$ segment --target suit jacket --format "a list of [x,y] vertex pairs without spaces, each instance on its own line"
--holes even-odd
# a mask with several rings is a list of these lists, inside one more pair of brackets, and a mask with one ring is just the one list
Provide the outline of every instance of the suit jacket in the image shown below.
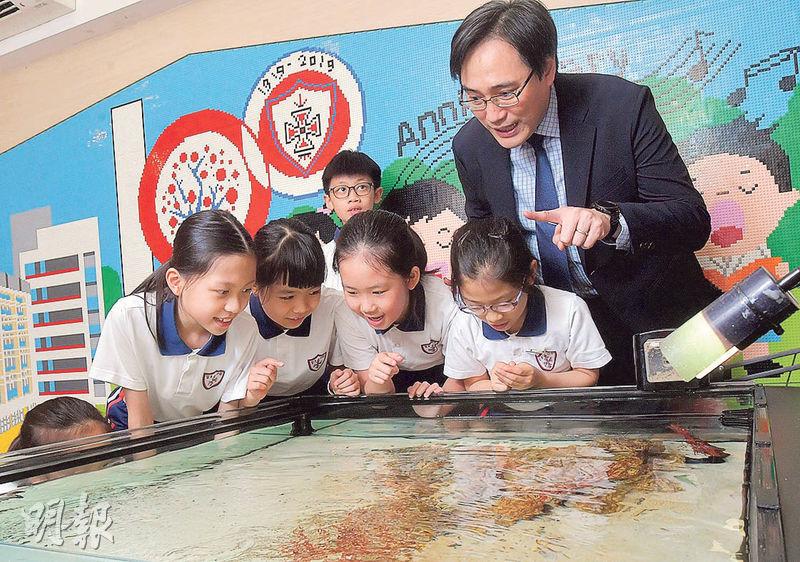
[[[588,74],[557,74],[555,81],[567,199],[569,206],[588,207],[595,201],[607,200],[618,203],[630,231],[633,252],[621,251],[600,242],[588,251],[581,251],[581,260],[590,280],[600,296],[635,333],[653,329],[677,327],[720,294],[705,278],[693,252],[703,247],[710,233],[710,218],[701,195],[694,188],[687,170],[657,110],[649,89],[613,76]],[[466,212],[469,217],[505,216],[519,223],[511,172],[510,151],[500,146],[478,120],[473,118],[461,128],[453,140],[454,161],[466,195]]]

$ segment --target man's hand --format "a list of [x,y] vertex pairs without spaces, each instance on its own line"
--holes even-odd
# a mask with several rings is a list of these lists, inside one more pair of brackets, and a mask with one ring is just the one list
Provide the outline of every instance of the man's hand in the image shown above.
[[329,389],[336,395],[359,396],[361,391],[360,383],[356,374],[350,368],[344,369],[336,369],[330,373]]
[[507,362],[509,363],[497,362],[492,370],[493,378],[498,383],[507,387],[503,390],[511,389],[518,390],[525,390],[536,387],[539,377],[539,373],[531,364],[524,362]]
[[251,407],[257,405],[267,394],[276,380],[277,374],[277,369],[284,366],[284,363],[275,359],[268,357],[255,363],[250,369],[248,377],[247,391],[243,405],[245,407]]
[[399,372],[399,366],[403,359],[402,355],[392,352],[381,352],[376,355],[371,364],[368,370],[368,375],[370,380],[375,383],[381,385],[386,383],[395,375]]
[[610,234],[611,220],[608,215],[594,209],[566,206],[555,209],[544,211],[524,211],[525,217],[535,221],[548,222],[556,225],[552,242],[562,251],[568,246],[577,246],[584,249],[590,249],[600,240],[604,239]]

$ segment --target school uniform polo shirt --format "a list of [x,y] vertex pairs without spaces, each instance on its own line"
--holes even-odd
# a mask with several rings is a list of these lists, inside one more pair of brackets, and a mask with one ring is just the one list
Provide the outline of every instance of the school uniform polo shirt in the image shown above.
[[327,365],[342,361],[335,356],[336,323],[335,318],[338,309],[344,305],[341,294],[323,287],[318,308],[297,328],[286,330],[267,316],[257,296],[252,294],[247,311],[254,319],[258,327],[259,336],[255,359],[255,363],[267,357],[284,362],[284,366],[278,369],[276,380],[267,394],[271,396],[287,396],[296,394],[310,388],[325,372]]
[[472,314],[460,311],[453,322],[449,335],[447,356],[443,373],[452,379],[464,379],[481,375],[491,370],[497,362],[525,362],[542,371],[549,372],[562,372],[577,368],[596,369],[609,362],[611,358],[593,321],[586,303],[574,293],[537,285],[528,296],[525,317],[522,328],[515,334],[498,332]]
[[378,352],[397,352],[405,358],[399,368],[406,371],[419,371],[443,364],[446,348],[447,336],[451,321],[459,311],[454,301],[450,290],[441,279],[432,275],[424,275],[420,282],[422,290],[412,304],[414,308],[404,321],[384,331],[375,330],[365,320],[348,309],[338,325],[338,340],[345,366],[360,371],[368,369]]
[[326,276],[323,284],[324,286],[341,292],[343,288],[340,276],[333,268],[333,259],[336,248],[336,244],[335,239],[325,244],[322,244],[322,248],[325,259],[326,267]]
[[[156,308],[149,294],[147,308],[141,294],[122,298],[113,307],[105,321],[90,373],[90,377],[116,384],[127,389],[147,392],[154,419],[160,421],[174,420],[199,415],[220,403],[245,398],[246,382],[256,349],[257,328],[252,318],[245,315],[237,316],[223,336],[212,336],[202,348],[193,350],[186,345],[180,337],[176,325],[174,300],[165,301],[161,306],[161,312],[156,322]],[[156,336],[151,330],[151,326],[156,326]]]

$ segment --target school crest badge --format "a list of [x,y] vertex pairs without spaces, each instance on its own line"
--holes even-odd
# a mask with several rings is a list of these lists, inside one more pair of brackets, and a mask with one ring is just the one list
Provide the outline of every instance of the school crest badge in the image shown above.
[[536,352],[534,356],[540,368],[545,371],[552,371],[556,364],[557,352],[555,351],[543,351],[541,352]]
[[245,110],[244,121],[251,129],[268,164],[272,189],[286,195],[296,197],[320,191],[322,170],[341,149],[355,149],[359,145],[364,122],[361,88],[348,65],[334,54],[319,50],[301,50],[290,53],[276,62],[264,72],[253,89]]
[[427,354],[432,355],[438,352],[440,348],[440,340],[432,340],[426,344],[422,344],[421,347],[422,351]]
[[313,371],[317,371],[325,365],[325,361],[327,356],[327,352],[319,354],[314,357],[307,360],[308,365],[309,369]]
[[225,374],[225,370],[216,370],[211,372],[205,373],[203,375],[203,386],[207,391],[220,384],[223,379]]

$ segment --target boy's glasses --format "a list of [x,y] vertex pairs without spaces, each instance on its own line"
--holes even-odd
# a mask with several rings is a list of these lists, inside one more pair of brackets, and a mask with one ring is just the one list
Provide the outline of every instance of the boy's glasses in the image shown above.
[[480,111],[485,110],[489,101],[499,108],[505,108],[512,107],[520,103],[519,97],[524,89],[531,79],[534,73],[532,70],[520,88],[515,92],[506,92],[487,98],[479,98],[475,97],[466,99],[460,97],[459,102],[462,106],[466,106],[472,111]]
[[362,197],[367,195],[373,190],[373,183],[360,183],[354,186],[342,185],[333,186],[329,190],[330,194],[337,199],[346,199],[350,194],[351,190],[355,192],[356,195]]
[[456,292],[456,301],[460,310],[470,313],[476,316],[483,316],[490,310],[499,313],[508,313],[515,309],[519,303],[524,292],[524,285],[515,298],[511,301],[503,302],[490,305],[469,305],[464,302],[463,298],[458,290]]

